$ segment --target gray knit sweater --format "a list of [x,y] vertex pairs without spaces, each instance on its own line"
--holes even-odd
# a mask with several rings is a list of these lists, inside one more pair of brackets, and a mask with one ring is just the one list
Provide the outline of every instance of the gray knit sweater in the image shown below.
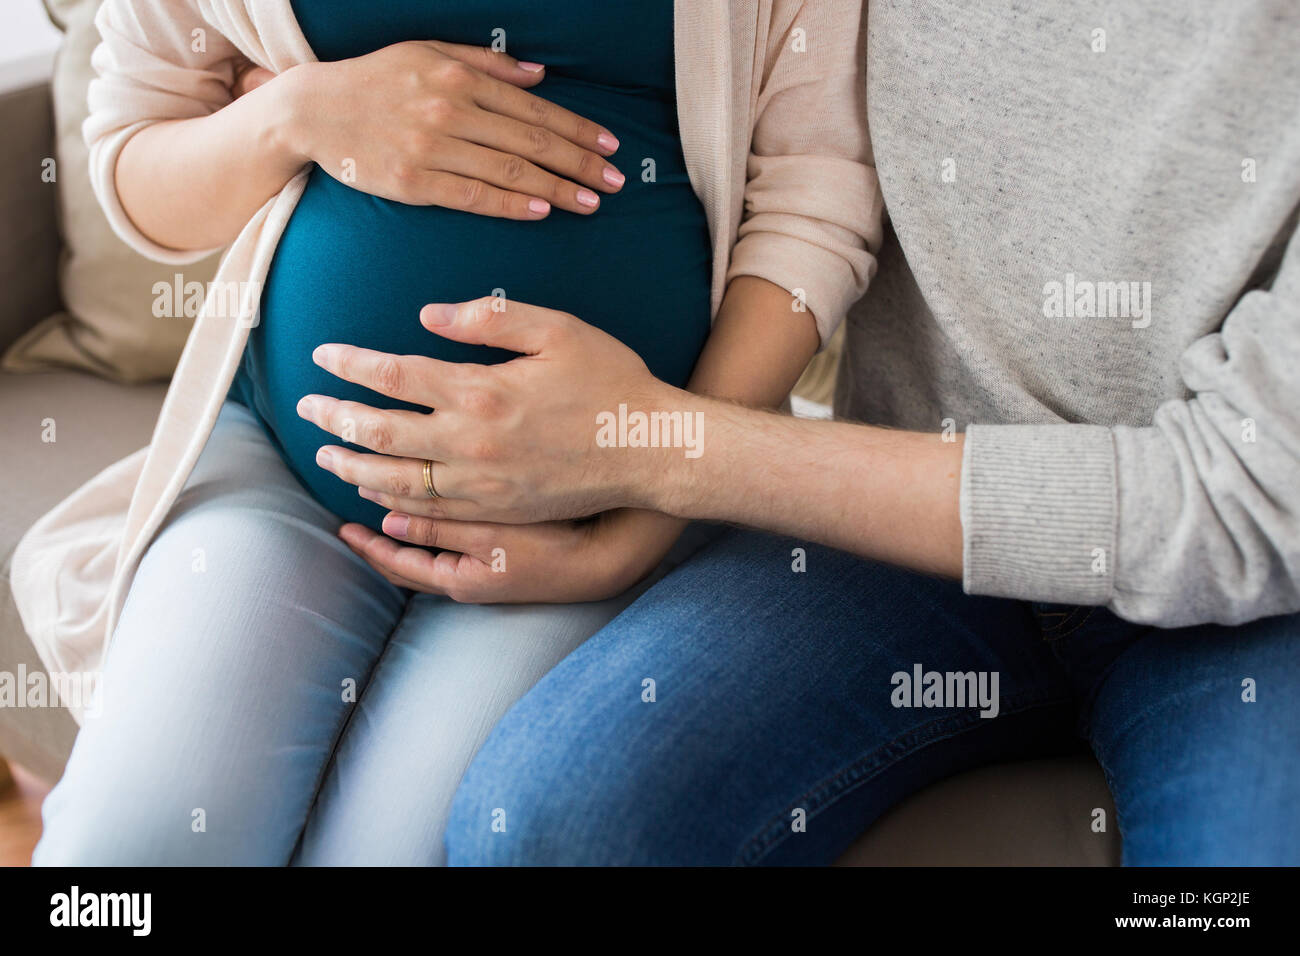
[[836,410],[846,417],[911,429],[966,431],[961,495],[966,589],[973,593],[1110,607],[1126,619],[1166,626],[1246,620],[1300,609],[1300,240],[1293,239],[1300,202],[1300,5],[1294,0],[1120,0],[1095,7],[1059,0],[982,0],[978,3],[870,0],[867,113],[890,226],[870,291],[851,313]]

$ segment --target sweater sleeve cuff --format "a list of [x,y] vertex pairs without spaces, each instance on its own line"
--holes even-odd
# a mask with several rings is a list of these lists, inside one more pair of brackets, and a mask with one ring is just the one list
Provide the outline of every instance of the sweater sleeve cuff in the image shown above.
[[964,588],[967,593],[1065,604],[1098,605],[1110,601],[1114,580],[1117,509],[1116,457],[1111,430],[1103,426],[1058,424],[1049,425],[971,425],[966,432],[961,480],[960,510],[963,527]]
[[846,261],[844,252],[830,250],[798,237],[771,231],[752,231],[743,236],[734,247],[726,278],[727,283],[741,275],[751,275],[764,279],[798,296],[814,317],[820,340],[819,350],[825,346],[853,303],[860,298],[874,269],[874,258],[864,249],[857,252],[856,269]]

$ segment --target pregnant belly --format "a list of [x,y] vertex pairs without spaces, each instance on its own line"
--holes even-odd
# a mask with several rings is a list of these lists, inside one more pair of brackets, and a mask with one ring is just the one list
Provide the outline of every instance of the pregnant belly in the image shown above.
[[[678,386],[686,383],[709,331],[710,256],[706,221],[687,180],[675,135],[655,135],[656,124],[629,124],[627,117],[597,115],[586,114],[616,130],[623,144],[616,159],[629,179],[619,195],[603,197],[601,209],[588,218],[556,210],[541,222],[513,222],[433,207],[408,206],[360,193],[315,169],[276,251],[263,293],[260,323],[252,332],[234,394],[255,410],[300,481],[339,517],[377,528],[385,512],[314,462],[318,447],[340,441],[295,415],[300,397],[315,392],[386,408],[408,406],[322,372],[310,359],[313,349],[324,342],[340,342],[400,354],[421,354],[453,362],[499,362],[511,353],[446,341],[426,331],[418,321],[419,308],[430,302],[457,302],[492,294],[570,312],[614,335],[640,354],[655,375]],[[640,176],[642,157],[655,160],[653,182]]]

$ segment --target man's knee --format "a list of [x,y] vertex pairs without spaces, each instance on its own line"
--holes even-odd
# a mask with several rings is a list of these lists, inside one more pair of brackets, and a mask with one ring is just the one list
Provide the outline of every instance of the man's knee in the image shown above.
[[613,818],[614,807],[623,802],[622,788],[606,774],[593,778],[586,759],[603,748],[582,733],[560,736],[527,735],[529,721],[506,718],[494,733],[467,772],[453,803],[445,837],[449,865],[551,865],[612,862],[611,845],[616,843],[615,828],[622,832],[631,820]]

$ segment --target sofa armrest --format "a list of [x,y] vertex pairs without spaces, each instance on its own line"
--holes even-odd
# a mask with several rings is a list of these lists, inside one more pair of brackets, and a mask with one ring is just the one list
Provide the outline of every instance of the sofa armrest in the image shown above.
[[43,318],[59,310],[58,263],[60,246],[56,208],[56,184],[43,176],[43,162],[54,157],[54,135],[48,58],[33,59],[19,64],[7,64],[0,72],[0,176],[0,290],[0,351]]

